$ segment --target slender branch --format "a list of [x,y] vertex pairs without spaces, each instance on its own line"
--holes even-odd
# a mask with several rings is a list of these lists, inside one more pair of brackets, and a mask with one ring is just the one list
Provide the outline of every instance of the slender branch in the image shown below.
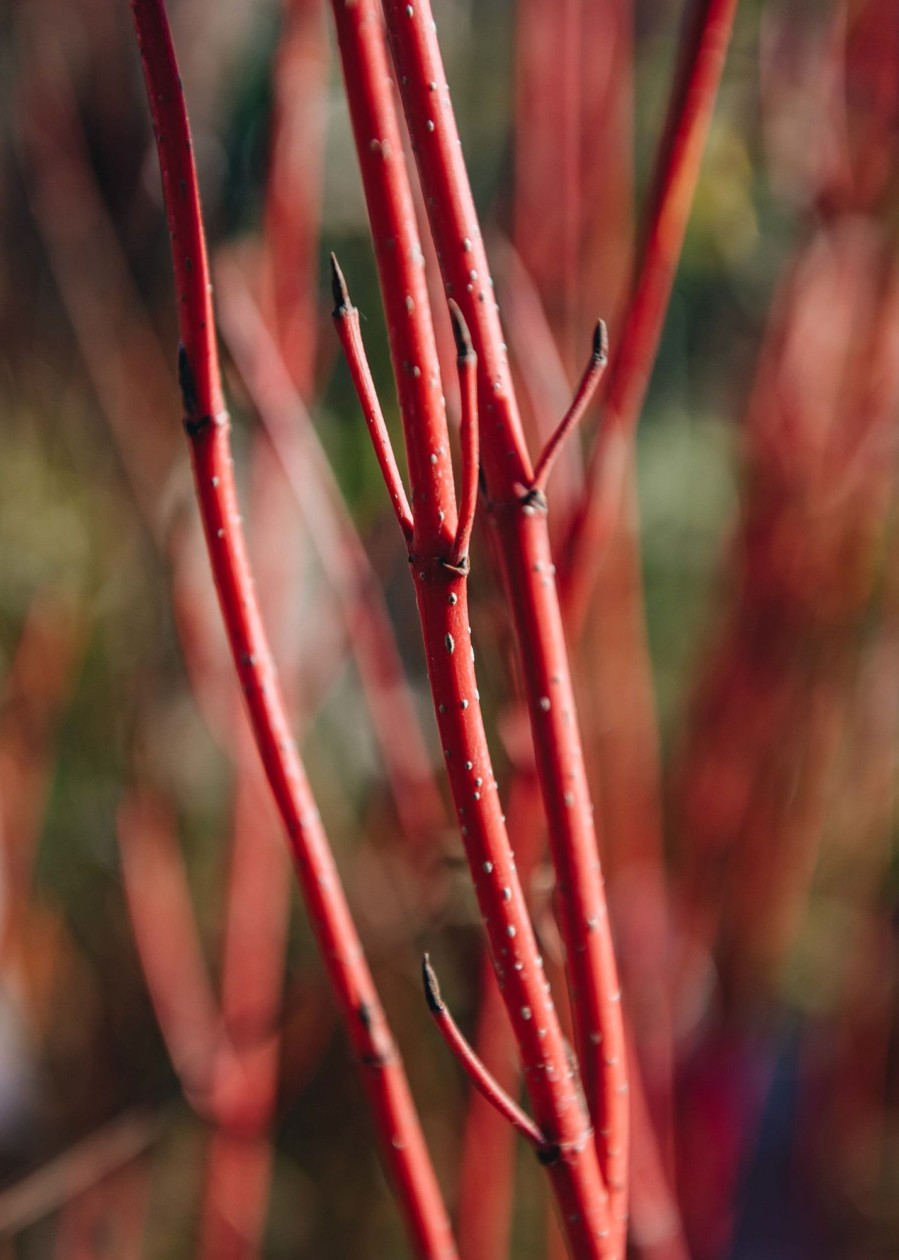
[[[515,1144],[514,1134],[479,1094],[472,1094],[468,1102],[463,1135],[456,1227],[461,1254],[468,1260],[489,1260],[508,1255],[512,1225],[515,1173]],[[483,950],[480,962],[481,980],[478,986],[480,997],[473,1050],[507,1094],[516,1094],[520,1087],[520,1067],[514,1053],[514,1040],[492,969],[488,951]],[[544,823],[536,774],[532,759],[530,769],[518,762],[509,793],[507,808],[510,834],[515,836],[517,862],[524,886],[530,886],[544,843]],[[526,714],[519,713],[519,722],[526,725]]]
[[380,584],[343,499],[310,418],[235,261],[217,260],[221,330],[241,378],[287,477],[337,600],[357,666],[405,840],[411,843],[424,866],[433,861],[433,836],[448,821],[421,724],[405,675]]
[[426,1001],[435,1023],[449,1048],[475,1087],[492,1106],[523,1136],[541,1151],[546,1145],[538,1127],[502,1088],[476,1054],[459,1029],[442,999],[438,979],[426,952],[422,962],[422,975]]
[[42,592],[32,600],[13,656],[0,688],[0,876],[3,882],[3,910],[0,916],[0,966],[7,962],[9,952],[24,948],[21,933],[27,926],[32,905],[34,864],[45,814],[60,724],[76,680],[85,628],[83,613],[58,593]]
[[[573,1079],[561,1028],[549,992],[505,824],[485,732],[471,650],[467,581],[445,564],[457,530],[445,413],[437,374],[437,359],[411,199],[393,100],[394,77],[389,73],[376,0],[332,1],[351,116],[373,234],[397,380],[415,505],[415,531],[410,556],[433,699],[455,808],[506,1009],[515,1032],[536,1121],[544,1134],[563,1154],[548,1169],[569,1243],[578,1260],[611,1256],[607,1199],[589,1123]],[[434,365],[435,385],[423,398],[407,387],[424,375],[424,364]],[[504,386],[489,390],[488,412],[479,404],[480,416],[491,414]]]
[[301,395],[307,398],[313,381],[318,335],[317,265],[321,223],[330,52],[323,4],[318,0],[283,0],[281,30],[272,70],[272,118],[269,161],[265,192],[263,248],[260,303],[292,380]]
[[[527,270],[515,244],[499,235],[493,239],[503,297],[504,326],[522,400],[531,417],[533,431],[539,447],[548,441],[555,427],[551,417],[563,414],[571,400],[571,383],[535,278]],[[564,457],[554,464],[553,509],[549,524],[553,537],[564,537],[571,512],[580,502],[583,494],[585,457],[580,445],[571,445],[563,451]],[[522,13],[518,23],[526,21]]]
[[468,328],[458,304],[450,298],[449,305],[457,353],[461,403],[460,445],[461,449],[461,496],[457,529],[449,563],[451,567],[467,570],[469,549],[477,503],[479,483],[479,434],[476,385],[477,357],[473,348]]
[[422,1257],[447,1259],[456,1255],[450,1227],[398,1053],[363,953],[314,799],[291,734],[252,583],[237,503],[212,318],[211,293],[196,175],[185,106],[163,0],[131,0],[157,142],[176,278],[181,346],[179,364],[185,415],[200,509],[218,595],[234,661],[244,692],[260,755],[287,832],[312,923],[352,1044],[363,1066],[363,1079],[375,1116],[375,1126],[416,1251]]
[[333,317],[357,395],[369,430],[376,456],[404,537],[410,541],[414,531],[413,519],[373,380],[362,340],[358,310],[352,304],[345,280],[335,254],[331,252],[330,258],[332,289],[335,303]]
[[660,149],[641,258],[608,375],[603,422],[590,459],[585,498],[572,523],[560,568],[567,623],[577,632],[583,622],[605,538],[621,494],[625,463],[613,455],[622,435],[628,442],[640,415],[666,315],[737,8],[738,0],[698,0],[689,39],[669,106],[665,137]]
[[203,954],[173,819],[160,803],[134,793],[123,801],[118,813],[116,830],[129,913],[143,972],[166,1048],[186,1096],[201,1114],[209,1115],[209,1094],[213,1062],[228,1048],[220,1014]]
[[599,1149],[600,1165],[610,1193],[613,1234],[605,1245],[609,1257],[623,1254],[627,1203],[629,1106],[626,1057],[618,978],[598,858],[598,848],[549,539],[545,500],[527,492],[533,474],[525,448],[486,256],[462,154],[430,1],[383,0],[395,70],[445,284],[462,308],[478,355],[478,399],[482,425],[481,460],[507,596],[512,611],[557,884],[581,1074]]
[[[606,399],[601,426],[590,458],[585,496],[573,513],[559,561],[562,604],[570,642],[582,633],[606,545],[622,520],[621,498],[634,490],[627,485],[632,465],[632,440],[658,347],[735,16],[738,0],[695,0],[693,27],[684,45],[680,72],[670,99],[665,136],[659,155],[638,268],[624,319],[616,335],[616,349],[606,381]],[[619,816],[628,818],[626,839],[640,838],[659,874],[650,884],[656,895],[645,905],[639,928],[641,940],[647,939],[645,915],[659,925],[658,941],[663,941],[667,924],[658,815],[659,776],[655,735],[648,717],[652,691],[650,666],[646,649],[638,537],[632,534],[617,555],[618,572],[605,575],[619,593],[625,592],[625,605],[619,604],[619,618],[631,623],[631,709],[637,714],[629,749],[616,740],[610,771],[618,794]],[[652,1026],[657,1055],[647,1082],[658,1102],[663,1146],[670,1130],[671,1011],[663,998]],[[656,782],[636,780],[640,793],[622,792],[622,765],[633,789],[633,766],[642,764]],[[652,990],[632,967],[630,975],[638,1011]],[[648,1066],[646,1032],[639,1037],[645,1071]],[[625,932],[634,919],[627,911],[621,922]],[[621,673],[620,652],[611,668]],[[651,968],[650,956],[644,951],[643,960]],[[632,844],[626,850],[634,862]]]
[[138,1107],[119,1115],[39,1168],[0,1190],[0,1233],[9,1240],[42,1219],[48,1217],[104,1181],[123,1168],[134,1163],[164,1137],[173,1117],[172,1108],[166,1107],[155,1112]]
[[535,465],[531,489],[545,494],[546,485],[554,463],[564,442],[582,417],[594,397],[608,361],[608,341],[605,323],[600,318],[595,329],[591,356],[582,376],[569,409],[546,444]]
[[331,0],[347,95],[385,311],[391,357],[406,442],[411,502],[415,505],[413,551],[418,557],[447,557],[456,533],[456,506],[443,391],[424,266],[425,259],[416,224],[415,206],[403,158],[403,139],[393,100],[394,85],[390,74],[378,0]]

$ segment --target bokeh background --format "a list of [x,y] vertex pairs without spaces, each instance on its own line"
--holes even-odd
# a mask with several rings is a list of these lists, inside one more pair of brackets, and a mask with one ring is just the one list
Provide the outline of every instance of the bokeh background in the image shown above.
[[[614,919],[644,1045],[667,1020],[675,1183],[687,1240],[696,1257],[888,1257],[899,1253],[895,768],[899,689],[899,569],[895,557],[895,461],[899,414],[899,32],[893,0],[742,0],[680,268],[619,514],[603,557],[586,634],[572,648]],[[217,1193],[234,1200],[261,1175],[267,1204],[258,1252],[268,1257],[404,1257],[407,1253],[376,1154],[368,1116],[243,729],[198,527],[176,385],[174,300],[159,180],[128,6],[123,0],[8,0],[0,6],[0,1217],[0,1257],[180,1257],[199,1255]],[[326,255],[336,249],[360,310],[376,380],[394,433],[398,422],[363,201],[328,13],[313,0],[172,0],[170,10],[193,129],[223,325],[238,474],[258,579],[310,775],[408,1070],[448,1200],[458,1203],[467,1089],[428,1021],[417,976],[421,949],[430,949],[460,1024],[473,1034],[480,992],[481,928],[445,800],[407,564],[330,323]],[[690,7],[679,0],[569,0],[563,5],[439,0],[440,36],[531,435],[562,411],[601,314],[615,343]],[[485,534],[477,535],[473,579],[482,694],[502,783],[529,766],[515,707],[516,669]],[[417,719],[384,750],[353,628],[352,600],[373,581],[382,594]],[[245,342],[261,308],[306,410],[266,430]],[[537,1168],[520,1155],[510,1255],[557,1255]],[[530,893],[542,944],[558,957],[550,875],[538,865]],[[563,527],[584,474],[578,449],[560,467],[552,516]],[[664,873],[664,917],[644,890]],[[585,450],[602,418],[601,405],[584,422]],[[661,1244],[635,1230],[636,1255]]]

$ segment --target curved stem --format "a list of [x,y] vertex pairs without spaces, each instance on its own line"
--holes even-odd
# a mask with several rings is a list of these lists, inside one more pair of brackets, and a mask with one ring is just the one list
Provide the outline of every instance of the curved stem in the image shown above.
[[600,1164],[610,1191],[613,1231],[607,1255],[622,1254],[626,1222],[629,1117],[627,1071],[619,985],[598,859],[598,851],[549,540],[543,495],[528,493],[533,477],[524,443],[485,252],[467,176],[429,0],[407,6],[399,0],[384,0],[393,59],[446,289],[460,302],[478,355],[481,456],[487,496],[497,531],[505,588],[512,610],[558,889],[569,984],[575,1014],[578,1054],[585,1092],[599,1140]]
[[433,699],[456,812],[505,1005],[514,1028],[537,1124],[561,1154],[548,1168],[573,1254],[579,1258],[611,1256],[607,1201],[589,1124],[574,1082],[561,1030],[549,993],[505,825],[482,718],[473,663],[465,576],[445,563],[457,531],[451,473],[443,456],[448,446],[446,420],[435,367],[436,389],[422,399],[414,394],[402,401],[411,363],[413,382],[424,375],[424,364],[437,364],[430,314],[409,288],[424,289],[411,195],[404,166],[380,21],[374,0],[332,1],[352,120],[372,228],[401,403],[412,482],[415,531],[410,554]]
[[220,296],[219,317],[224,339],[300,508],[337,601],[355,659],[400,824],[423,869],[434,863],[433,837],[448,821],[432,762],[377,576],[344,502],[309,415],[236,263],[219,260],[215,268]]
[[237,504],[212,318],[211,292],[198,191],[185,106],[163,0],[131,0],[157,141],[175,270],[181,342],[179,368],[196,487],[213,573],[233,658],[243,688],[260,756],[287,832],[311,920],[351,1041],[363,1067],[363,1079],[374,1113],[376,1129],[417,1254],[446,1260],[455,1256],[455,1246],[402,1065],[362,951],[328,842],[291,734],[252,583]]
[[497,1082],[462,1034],[443,1000],[436,974],[427,953],[423,957],[422,968],[423,982],[427,1004],[437,1026],[447,1045],[475,1087],[487,1101],[502,1116],[524,1137],[541,1151],[545,1145],[541,1131]]

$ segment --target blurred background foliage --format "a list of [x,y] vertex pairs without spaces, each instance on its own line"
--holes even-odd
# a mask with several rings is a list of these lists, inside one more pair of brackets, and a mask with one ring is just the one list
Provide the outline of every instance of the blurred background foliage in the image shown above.
[[[123,792],[148,782],[172,804],[212,981],[220,967],[233,787],[229,763],[194,701],[172,606],[173,573],[195,603],[225,711],[234,701],[199,540],[174,374],[175,328],[167,237],[128,5],[100,0],[8,0],[0,9],[0,509],[0,760],[4,841],[12,854],[0,891],[4,929],[0,998],[0,1174],[0,1256],[190,1256],[208,1127],[189,1107],[160,1035],[135,947],[115,830]],[[653,685],[668,776],[674,778],[696,722],[694,703],[740,581],[733,548],[754,473],[746,455],[746,418],[766,325],[779,280],[824,213],[798,163],[808,147],[815,50],[829,37],[835,4],[743,0],[675,289],[637,440],[642,563]],[[321,705],[302,717],[307,766],[409,1070],[441,1176],[452,1199],[464,1088],[428,1025],[416,978],[421,946],[437,947],[459,1022],[472,1026],[480,930],[452,829],[433,837],[433,858],[450,887],[437,912],[422,914],[351,662],[332,667]],[[811,1015],[835,1044],[847,1019],[843,968],[859,932],[875,936],[894,1004],[893,711],[852,706],[827,778],[846,787],[848,806],[829,796],[813,890],[765,1000],[770,1017],[753,1023],[751,1070],[773,1081],[757,1145],[762,1152],[791,1150],[799,1125],[792,1083],[815,1044],[771,1029],[771,1008]],[[321,989],[321,973],[301,911],[291,916],[267,1256],[405,1256],[348,1053],[320,993],[313,1037],[296,1010],[302,986]],[[317,431],[383,586],[425,728],[434,743],[412,594],[375,462],[330,328],[325,259],[336,248],[360,309],[376,380],[394,433],[399,428],[365,212],[334,49],[325,93],[317,105],[326,134],[312,410]],[[274,0],[173,0],[170,7],[191,117],[212,251],[252,249],[262,230],[281,8]],[[443,0],[435,7],[476,199],[491,241],[509,230],[514,188],[515,4]],[[742,1185],[752,1209],[729,1243],[733,1256],[890,1256],[899,1245],[889,1158],[870,1171],[873,1136],[857,1135],[858,1193],[840,1163],[838,1205],[821,1214],[819,1177],[814,1228],[797,1208],[782,1231],[762,1171]],[[678,0],[634,5],[634,159],[637,205],[643,204],[665,115],[685,6]],[[325,577],[298,513],[288,508],[280,547],[295,599],[284,631],[299,664],[298,709],[315,691],[323,645],[334,635]],[[61,1173],[24,1200],[15,1188],[90,1137],[115,1147],[125,1117],[136,1158],[115,1161],[113,1210],[87,1233]],[[509,684],[508,649],[480,540],[478,637],[486,715],[500,718]],[[895,590],[884,605],[864,600],[848,669],[865,695],[892,692],[897,668],[878,631],[894,614]],[[514,1255],[542,1255],[542,1205],[530,1161],[522,1158]],[[257,422],[232,374],[235,454],[245,504]],[[869,749],[884,749],[886,806],[865,818],[859,784]],[[896,1151],[895,1052],[890,1042],[883,1074],[880,1150]],[[763,72],[785,27],[795,59],[765,111]],[[884,876],[859,874],[853,857],[867,834],[888,854]],[[893,240],[896,220],[895,177],[876,210]],[[127,332],[137,303],[157,344],[148,350]],[[881,526],[868,564],[878,575],[891,568]],[[615,329],[621,286],[599,311]],[[20,651],[36,638],[42,650],[23,674]],[[677,853],[678,811],[670,811],[665,842]],[[497,762],[508,771],[508,745],[496,736]],[[121,291],[119,262],[126,261],[134,287]],[[773,1131],[781,1107],[788,1136]],[[630,239],[617,245],[626,271]]]

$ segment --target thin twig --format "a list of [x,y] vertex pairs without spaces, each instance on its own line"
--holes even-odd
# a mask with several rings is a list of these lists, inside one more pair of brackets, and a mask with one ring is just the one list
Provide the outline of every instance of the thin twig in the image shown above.
[[608,361],[608,343],[606,324],[600,319],[595,327],[591,356],[582,376],[569,409],[546,444],[536,463],[531,489],[545,494],[546,485],[554,463],[566,439],[580,420],[594,397]]
[[172,1117],[172,1108],[167,1107],[155,1112],[145,1108],[135,1108],[117,1117],[39,1168],[0,1192],[0,1234],[7,1239],[54,1212],[128,1165],[139,1159],[159,1140]]
[[332,290],[335,302],[333,317],[354,385],[370,434],[375,452],[392,504],[403,534],[407,541],[411,539],[414,530],[413,519],[373,380],[362,340],[358,310],[352,304],[344,276],[333,251],[330,256]]
[[576,634],[584,619],[609,526],[619,502],[626,463],[610,458],[621,435],[629,442],[640,415],[663,328],[734,21],[738,0],[698,0],[679,75],[670,100],[665,136],[660,150],[648,214],[648,228],[633,288],[618,336],[607,382],[603,422],[589,461],[586,496],[572,523],[563,558],[561,580],[567,620]]
[[212,987],[190,899],[188,881],[172,818],[160,801],[134,793],[125,798],[118,811],[116,833],[131,923],[144,977],[171,1062],[193,1107],[207,1116],[213,1063],[227,1048],[219,1007]]
[[461,403],[460,445],[461,451],[461,493],[456,535],[449,563],[452,568],[468,570],[468,556],[477,503],[479,483],[479,431],[477,405],[477,357],[473,348],[467,324],[457,303],[450,298],[449,306],[456,345]]
[[295,387],[237,263],[220,258],[216,264],[221,331],[244,385],[295,496],[327,578],[334,591],[365,694],[401,826],[424,867],[434,860],[433,837],[448,822],[436,777],[379,582],[317,436],[313,421]]
[[442,998],[438,980],[426,952],[422,962],[422,975],[426,1000],[435,1023],[449,1048],[475,1087],[492,1106],[523,1136],[541,1151],[547,1146],[538,1127],[502,1088],[476,1054],[459,1029]]

